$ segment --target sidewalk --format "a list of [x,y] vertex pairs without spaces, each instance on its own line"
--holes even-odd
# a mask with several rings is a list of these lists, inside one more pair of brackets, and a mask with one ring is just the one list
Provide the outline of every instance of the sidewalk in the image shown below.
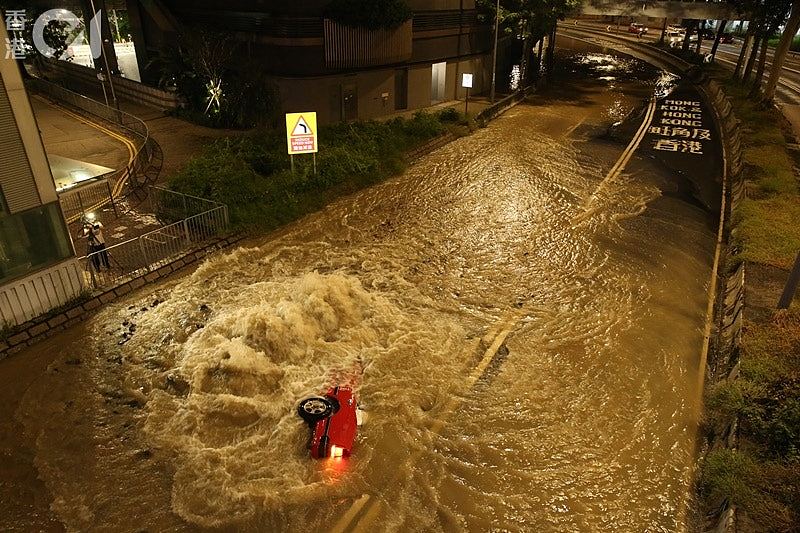
[[37,95],[31,95],[30,102],[40,130],[47,157],[56,156],[55,161],[51,161],[51,166],[62,158],[78,163],[88,163],[87,170],[93,170],[93,165],[115,170],[125,167],[129,160],[129,152],[124,144],[67,114],[44,98]]

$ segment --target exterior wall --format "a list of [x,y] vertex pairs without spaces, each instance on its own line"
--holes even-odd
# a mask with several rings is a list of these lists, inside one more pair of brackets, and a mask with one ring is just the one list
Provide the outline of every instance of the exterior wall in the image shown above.
[[[0,120],[0,139],[9,145],[0,150],[0,189],[13,193],[14,201],[0,209],[0,304],[0,327],[19,324],[75,298],[83,290],[83,279],[74,256],[74,248],[68,233],[39,131],[21,76],[17,62],[12,59],[0,58],[0,105],[3,109],[4,119]],[[0,24],[0,43],[8,37],[4,26]]]
[[[1,58],[0,63],[0,75],[15,124],[8,124],[9,130],[0,132],[4,143],[9,140],[23,143],[26,160],[0,161],[5,168],[16,168],[18,172],[25,171],[23,175],[2,176],[6,182],[0,184],[0,188],[13,185],[26,189],[20,193],[28,197],[34,198],[38,195],[38,201],[31,205],[26,202],[23,209],[57,201],[57,196],[49,165],[47,160],[37,124],[24,87],[17,62],[12,59]],[[4,155],[16,158],[21,155],[17,152],[4,147]],[[0,26],[0,42],[5,42],[7,35],[5,28]],[[12,212],[16,211],[13,206],[9,206]]]
[[[430,64],[407,65],[408,71],[408,107],[404,110],[395,110],[395,67],[364,71],[352,74],[310,78],[281,78],[277,80],[284,112],[316,111],[319,123],[328,124],[341,120],[341,85],[352,84],[357,85],[358,107],[358,119],[368,120],[402,111],[420,109],[431,105],[432,85],[432,68]],[[461,75],[466,72],[474,74],[474,86],[469,94],[477,94],[488,90],[491,80],[491,57],[485,54],[447,63],[445,89],[445,100],[463,99],[467,91],[461,87]],[[396,68],[405,68],[402,64]]]
[[55,266],[39,271],[32,275],[11,282],[0,287],[0,324],[15,326],[21,324],[53,309],[62,306],[77,297],[83,290],[83,275],[77,259],[73,258]]
[[409,68],[409,79],[408,108],[409,110],[422,108],[431,105],[432,90],[431,83],[432,72],[431,65],[416,65]]

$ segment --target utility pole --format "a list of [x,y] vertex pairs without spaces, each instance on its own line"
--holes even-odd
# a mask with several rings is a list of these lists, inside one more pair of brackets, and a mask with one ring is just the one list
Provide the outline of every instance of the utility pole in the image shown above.
[[494,40],[492,69],[492,76],[490,100],[492,104],[495,102],[496,90],[497,61],[497,57],[499,34],[499,22],[500,0],[497,0],[496,6],[495,29]]
[[[105,73],[107,77],[113,102],[118,113],[118,121],[122,124],[122,116],[121,118],[119,103],[117,99],[113,83],[113,77],[109,66],[106,43],[103,42],[101,17],[94,17],[97,28],[97,35],[100,40],[100,46],[105,68]],[[97,13],[94,2],[94,0],[90,0],[91,9],[93,14]],[[113,50],[113,41],[111,44]]]

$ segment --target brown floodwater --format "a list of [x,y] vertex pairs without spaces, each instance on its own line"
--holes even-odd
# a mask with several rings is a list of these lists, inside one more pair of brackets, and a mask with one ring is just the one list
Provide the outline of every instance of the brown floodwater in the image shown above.
[[[75,531],[294,531],[329,530],[365,494],[370,500],[347,528],[368,531],[674,531],[684,528],[694,460],[699,355],[715,237],[716,214],[690,198],[673,193],[675,176],[652,160],[636,156],[621,177],[599,186],[626,146],[603,133],[650,97],[658,73],[628,59],[582,52],[563,70],[564,85],[520,104],[486,127],[421,159],[399,177],[340,200],[274,234],[211,258],[194,271],[105,308],[82,327],[36,348],[50,354],[47,363],[24,369],[25,352],[0,365],[5,381],[24,375],[6,408],[20,434],[5,437],[30,453],[17,469],[21,493],[12,500],[39,513],[37,520],[20,511],[6,516],[8,529],[63,527]],[[309,431],[295,413],[296,402],[333,382],[353,384],[369,417],[348,460],[314,462],[305,448]],[[470,380],[474,369],[501,330],[505,336],[485,372]]]

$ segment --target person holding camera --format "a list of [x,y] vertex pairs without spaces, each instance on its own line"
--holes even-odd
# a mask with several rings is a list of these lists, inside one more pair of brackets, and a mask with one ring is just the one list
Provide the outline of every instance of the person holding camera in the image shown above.
[[96,220],[91,222],[86,220],[83,226],[83,235],[87,240],[87,255],[91,256],[92,263],[97,271],[101,271],[101,265],[106,267],[110,271],[110,266],[108,253],[106,249],[103,233],[103,227],[102,223]]

